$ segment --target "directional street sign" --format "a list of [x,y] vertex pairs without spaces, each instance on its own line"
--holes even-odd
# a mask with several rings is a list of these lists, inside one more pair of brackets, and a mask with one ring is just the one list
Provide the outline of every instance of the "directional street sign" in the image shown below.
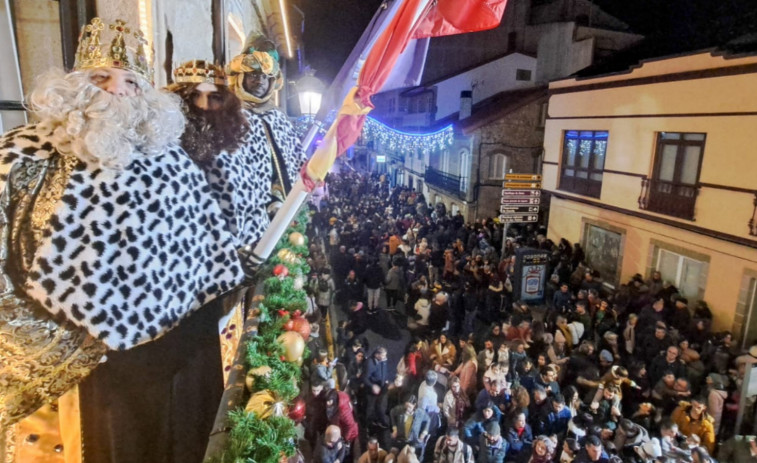
[[539,205],[541,201],[540,197],[531,198],[525,197],[526,198],[521,197],[503,196],[501,199],[501,205]]
[[542,178],[541,175],[535,174],[505,174],[505,180],[532,181],[530,180],[541,181]]
[[513,223],[520,222],[520,223],[527,222],[538,222],[538,215],[500,215],[499,218],[501,222],[509,223]]
[[500,205],[500,214],[512,214],[533,213],[539,213],[539,206],[516,206]]
[[502,186],[506,189],[541,189],[541,182],[535,183],[512,182],[507,182]]
[[512,190],[502,189],[502,197],[511,197],[515,198],[520,197],[541,197],[541,190]]

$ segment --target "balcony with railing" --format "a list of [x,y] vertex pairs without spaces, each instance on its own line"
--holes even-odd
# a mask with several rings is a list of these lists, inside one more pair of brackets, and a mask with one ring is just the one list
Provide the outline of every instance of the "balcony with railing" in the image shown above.
[[455,195],[461,198],[465,198],[465,193],[462,189],[462,178],[459,176],[440,171],[431,167],[427,167],[425,173],[425,180],[427,185],[438,188]]
[[644,177],[641,184],[641,192],[638,201],[640,209],[676,217],[692,221],[695,220],[695,210],[696,200],[699,193],[700,185],[695,185],[666,181]]

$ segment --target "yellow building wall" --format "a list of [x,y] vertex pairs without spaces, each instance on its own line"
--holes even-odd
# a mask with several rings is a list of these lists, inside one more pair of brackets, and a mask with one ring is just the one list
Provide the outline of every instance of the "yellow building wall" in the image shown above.
[[651,253],[654,240],[672,248],[678,247],[709,257],[709,264],[707,278],[703,299],[711,306],[714,315],[713,330],[730,330],[733,325],[744,273],[757,272],[757,250],[647,220],[585,204],[553,197],[551,204],[548,233],[550,239],[554,241],[564,238],[572,242],[581,242],[586,220],[615,227],[625,230],[625,239],[622,251],[621,275],[620,280],[624,284],[636,273],[647,276],[647,269],[652,266]]

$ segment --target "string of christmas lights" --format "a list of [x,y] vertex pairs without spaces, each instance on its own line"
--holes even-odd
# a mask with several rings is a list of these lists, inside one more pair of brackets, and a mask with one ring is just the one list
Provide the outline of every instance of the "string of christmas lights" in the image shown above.
[[415,153],[420,149],[424,154],[440,150],[452,145],[454,136],[453,126],[451,124],[435,132],[422,134],[423,133],[409,133],[400,131],[392,128],[370,117],[367,117],[363,128],[362,136],[365,140],[378,142],[390,150],[399,152],[404,154]]

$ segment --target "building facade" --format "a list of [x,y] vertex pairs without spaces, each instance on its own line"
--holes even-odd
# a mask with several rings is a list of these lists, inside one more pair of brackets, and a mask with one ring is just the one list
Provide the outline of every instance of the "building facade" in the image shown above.
[[[299,37],[286,34],[279,3],[265,0],[137,0],[129,2],[117,2],[105,0],[0,0],[0,58],[3,64],[0,68],[0,133],[27,122],[26,113],[22,105],[23,97],[31,91],[36,77],[51,68],[70,69],[73,65],[74,54],[81,28],[97,15],[107,20],[123,19],[134,30],[142,30],[154,50],[155,85],[161,87],[167,84],[174,65],[192,59],[203,59],[224,64],[240,51],[247,35],[256,32],[270,37],[277,45],[282,61],[282,70],[286,75],[288,58],[296,58]],[[278,101],[281,106],[287,97],[287,86],[279,92]],[[289,21],[302,21],[296,16]],[[289,27],[289,31],[302,29]]]
[[647,277],[659,270],[664,280],[676,286],[690,302],[705,300],[714,311],[714,330],[730,330],[746,344],[757,340],[757,185],[754,178],[757,167],[753,128],[757,122],[757,57],[728,57],[713,51],[646,61],[627,72],[590,78],[557,80],[549,85],[550,99],[544,139],[543,186],[552,196],[549,220],[549,238],[583,243],[589,265],[599,270],[607,283],[614,286],[628,281],[637,272]]

